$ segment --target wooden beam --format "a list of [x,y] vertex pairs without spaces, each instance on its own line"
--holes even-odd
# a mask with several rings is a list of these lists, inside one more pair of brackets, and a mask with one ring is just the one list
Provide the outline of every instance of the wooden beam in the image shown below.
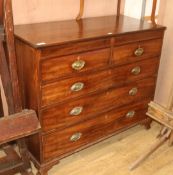
[[2,102],[1,91],[1,86],[0,89],[0,117],[4,116],[3,106]]
[[7,116],[9,117],[4,117],[0,119],[0,145],[15,140],[37,133],[40,129],[40,127],[36,113],[32,110],[24,110],[23,112],[17,113],[13,115]]
[[19,87],[17,71],[16,55],[15,51],[14,34],[13,16],[12,11],[12,5],[11,0],[4,0],[4,25],[6,37],[7,52],[9,65],[9,69],[11,81],[12,87],[12,95],[14,103],[14,110],[16,111],[9,111],[10,114],[13,114],[13,112],[18,112],[22,111],[21,96],[20,98]]
[[173,84],[171,88],[171,89],[168,103],[167,108],[168,109],[172,111],[173,109]]
[[118,0],[117,5],[117,16],[120,16],[121,10],[121,0]]
[[132,164],[129,169],[132,170],[134,170],[136,168],[144,161],[154,152],[164,143],[165,143],[166,140],[168,140],[171,134],[172,130],[170,129],[169,128],[163,136],[160,136],[162,137],[158,140],[157,141],[153,146],[152,144],[152,146],[149,150],[141,155],[141,157]]
[[2,83],[4,90],[5,96],[7,101],[8,107],[9,112],[10,110],[10,114],[14,113],[15,111],[14,112],[14,107],[12,91],[11,80],[9,72],[8,64],[6,58],[3,44],[3,40],[0,40],[0,71]]
[[167,127],[172,129],[173,131],[173,111],[169,110],[171,109],[166,109],[166,108],[154,102],[151,102],[150,101],[148,110],[147,115],[149,116],[153,119],[159,122],[165,126],[167,126]]
[[82,18],[84,11],[84,0],[80,0],[80,8],[78,16],[77,15],[76,20],[80,20]]
[[156,26],[156,22],[155,18],[157,5],[157,0],[153,0],[153,3],[151,16],[151,20],[154,26],[155,24]]
[[0,0],[0,25],[4,24],[3,23],[3,0]]

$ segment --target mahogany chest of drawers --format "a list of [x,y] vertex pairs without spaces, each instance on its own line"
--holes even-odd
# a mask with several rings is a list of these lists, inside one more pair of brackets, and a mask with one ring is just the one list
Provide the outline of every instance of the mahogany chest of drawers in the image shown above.
[[109,16],[105,17],[90,18],[78,21],[74,20],[15,26],[15,36],[18,66],[23,103],[24,107],[36,110],[42,127],[42,132],[28,139],[28,146],[31,156],[39,170],[39,174],[47,174],[45,170],[49,169],[62,158],[119,132],[141,123],[147,124],[148,119],[146,115],[147,105],[153,98],[154,94],[161,50],[165,27],[159,26],[154,26],[146,22],[123,16]]

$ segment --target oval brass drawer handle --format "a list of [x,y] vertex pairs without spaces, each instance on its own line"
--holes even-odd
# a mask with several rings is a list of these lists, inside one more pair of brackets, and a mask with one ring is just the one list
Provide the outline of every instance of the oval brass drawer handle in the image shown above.
[[70,141],[72,142],[76,142],[77,141],[82,137],[82,133],[78,132],[80,133],[76,133],[71,136]]
[[84,68],[85,64],[85,61],[83,60],[79,60],[75,61],[72,65],[72,68],[75,70],[82,70],[80,69]]
[[131,96],[135,96],[137,94],[138,90],[138,88],[134,87],[136,88],[132,88],[129,92],[130,97]]
[[134,111],[130,111],[126,114],[126,118],[133,118],[135,116],[136,112]]
[[139,47],[139,48],[135,50],[134,54],[138,57],[143,55],[144,53],[144,49]]
[[138,66],[134,68],[133,68],[131,72],[133,75],[139,75],[141,72],[141,68],[142,67]]
[[76,107],[71,110],[70,113],[71,116],[76,116],[82,113],[83,109],[83,107],[79,106],[81,107]]
[[71,86],[71,91],[76,92],[82,90],[84,87],[84,83],[80,82],[78,82],[74,84]]

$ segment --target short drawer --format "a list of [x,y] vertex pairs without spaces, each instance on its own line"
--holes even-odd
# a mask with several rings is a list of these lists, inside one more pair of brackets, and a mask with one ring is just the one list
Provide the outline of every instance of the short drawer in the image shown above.
[[45,81],[61,78],[63,77],[70,76],[73,74],[84,72],[90,70],[96,70],[99,68],[108,66],[109,59],[111,54],[110,49],[102,49],[100,50],[94,51],[71,55],[62,57],[46,59],[41,62],[41,74],[43,83]]
[[155,78],[148,78],[150,79],[146,79],[131,83],[127,84],[125,84],[121,87],[108,90],[105,92],[93,95],[87,96],[87,97],[69,101],[68,102],[41,110],[41,119],[42,127],[44,131],[48,131],[56,128],[61,129],[87,119],[102,112],[125,105],[139,101],[147,99],[152,99],[154,95],[155,85]]
[[[56,102],[56,103],[76,97],[77,97],[88,94],[92,92],[99,91],[112,87],[116,87],[121,85],[122,84],[127,81],[130,81],[139,80],[146,77],[155,75],[157,73],[159,60],[158,58],[153,58],[151,59],[123,66],[117,68],[113,68],[103,71],[99,71],[93,74],[89,74],[84,76],[78,76],[71,78],[58,81],[54,83],[47,84],[42,87],[42,106],[45,106]],[[75,90],[75,86],[79,88],[79,90]],[[78,86],[80,85],[81,87]]]
[[138,103],[107,112],[100,115],[84,122],[69,128],[60,131],[56,131],[52,133],[42,136],[43,144],[43,153],[44,161],[47,161],[53,158],[58,157],[64,157],[62,156],[66,154],[66,155],[71,153],[76,150],[76,151],[82,147],[88,145],[117,131],[121,129],[124,129],[134,125],[146,118],[147,105],[149,101],[143,101],[142,103]]
[[113,54],[112,63],[117,65],[122,64],[130,63],[135,61],[139,61],[143,59],[149,58],[157,56],[160,56],[161,52],[162,44],[162,39],[154,39],[156,40],[152,40],[137,42],[120,46],[114,47]]

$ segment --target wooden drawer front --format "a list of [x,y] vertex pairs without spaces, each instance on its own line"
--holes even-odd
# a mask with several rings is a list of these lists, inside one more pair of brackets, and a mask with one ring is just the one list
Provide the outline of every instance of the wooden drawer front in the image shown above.
[[[61,102],[64,100],[70,99],[76,97],[100,90],[106,89],[115,86],[113,87],[119,86],[126,81],[132,81],[154,75],[157,73],[159,60],[158,58],[153,58],[148,60],[147,60],[128,65],[127,65],[112,69],[98,72],[94,74],[90,74],[83,76],[78,76],[68,79],[63,80],[43,86],[42,91],[42,106],[45,106],[52,103],[57,102]],[[78,82],[83,83],[84,87],[79,91],[72,91],[70,88]]]
[[87,145],[103,137],[107,136],[120,129],[129,127],[142,120],[146,117],[145,114],[147,110],[147,105],[149,101],[149,100],[145,101],[142,101],[144,102],[136,104],[116,109],[118,110],[113,110],[107,113],[105,113],[79,124],[64,130],[54,132],[46,135],[42,137],[43,141],[43,156],[45,161],[64,154],[67,154],[75,150],[76,150],[82,146]]
[[[153,40],[138,42],[130,44],[124,45],[117,47],[114,48],[113,54],[113,58],[112,60],[113,64],[118,64],[116,65],[128,63],[136,61],[139,61],[143,59],[158,56],[160,56],[161,52],[162,44],[162,39],[156,39],[158,40]],[[138,56],[136,55],[134,54],[138,54]]]
[[163,38],[164,34],[164,30],[162,29],[160,30],[148,31],[142,32],[138,32],[127,34],[120,35],[115,37],[115,41],[114,45],[116,46],[125,44],[135,42],[149,40],[154,39]]
[[[109,37],[95,40],[97,39],[81,42],[74,42],[66,44],[63,44],[55,46],[45,47],[41,48],[41,56],[42,58],[60,56],[72,54],[79,52],[84,52],[99,49],[106,48],[110,47],[111,43],[110,38],[111,38],[109,35]],[[118,35],[114,37],[115,39],[115,45],[119,45],[126,44],[131,42],[135,42],[139,41],[152,39],[163,38],[164,33],[164,29],[163,28],[159,30],[148,31],[142,32],[134,32],[126,34]]]
[[[86,119],[95,115],[111,109],[114,108],[141,100],[148,98],[153,98],[154,94],[155,86],[155,78],[148,78],[150,79],[139,80],[141,81],[131,83],[121,87],[114,89],[112,89],[106,92],[98,94],[87,96],[89,97],[73,100],[74,101],[69,101],[66,103],[45,109],[41,111],[42,123],[42,127],[44,131],[48,131],[52,129],[58,128],[60,129],[69,126],[78,122]],[[133,95],[129,95],[129,93],[132,89],[137,87],[138,91],[133,97]],[[78,106],[81,109],[77,111],[79,113],[75,114],[73,112]]]
[[70,42],[66,44],[62,44],[60,45],[47,47],[41,48],[41,57],[44,58],[49,57],[62,56],[72,54],[79,52],[83,52],[95,50],[100,49],[106,48],[110,47],[110,38],[104,38],[102,39],[96,39],[87,41],[83,41],[81,43],[80,41],[76,42]]
[[43,82],[49,80],[56,79],[67,76],[71,76],[71,75],[76,73],[83,72],[90,70],[97,70],[98,68],[107,66],[109,61],[110,55],[111,54],[110,49],[105,49],[101,50],[89,52],[78,54],[67,56],[57,58],[47,59],[41,62],[41,70],[42,80]]

